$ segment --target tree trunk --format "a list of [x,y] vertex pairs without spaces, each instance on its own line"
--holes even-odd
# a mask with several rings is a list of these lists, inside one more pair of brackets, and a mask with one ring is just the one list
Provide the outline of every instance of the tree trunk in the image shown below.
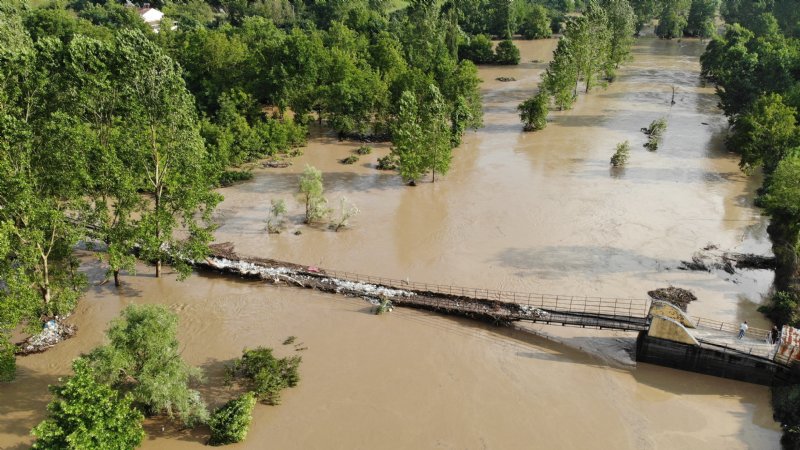
[[156,276],[158,279],[161,275],[161,266],[162,262],[161,255],[161,237],[160,214],[160,195],[157,194],[155,199],[156,207],[156,235],[159,247],[157,259],[156,264]]
[[119,276],[120,272],[117,268],[113,271],[114,281],[115,287],[120,287],[121,283],[120,282]]

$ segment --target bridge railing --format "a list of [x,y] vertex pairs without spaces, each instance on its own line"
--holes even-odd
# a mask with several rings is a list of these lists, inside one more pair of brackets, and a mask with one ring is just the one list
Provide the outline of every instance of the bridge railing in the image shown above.
[[520,304],[528,307],[574,313],[598,315],[640,317],[648,317],[651,301],[646,299],[613,298],[599,297],[545,294],[475,288],[394,279],[330,270],[325,270],[325,275],[347,281],[379,285],[400,290],[409,290],[439,294]]
[[[740,324],[729,323],[703,318],[693,318],[692,320],[697,328],[706,328],[730,333],[733,335],[738,335]],[[770,330],[751,327],[749,327],[744,336],[758,340],[765,340]]]

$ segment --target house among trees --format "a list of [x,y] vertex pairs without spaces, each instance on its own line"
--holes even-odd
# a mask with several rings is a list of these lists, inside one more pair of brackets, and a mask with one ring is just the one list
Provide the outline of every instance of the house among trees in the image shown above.
[[164,15],[162,12],[155,8],[151,8],[149,3],[144,3],[142,8],[138,8],[138,13],[141,18],[157,33],[160,29],[161,21]]

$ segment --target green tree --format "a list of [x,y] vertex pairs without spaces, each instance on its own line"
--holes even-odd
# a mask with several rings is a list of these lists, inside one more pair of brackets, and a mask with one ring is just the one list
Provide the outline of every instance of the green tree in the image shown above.
[[518,106],[518,109],[521,121],[523,122],[525,131],[535,131],[540,130],[546,127],[547,121],[549,98],[545,91],[541,91]]
[[520,54],[519,50],[510,39],[506,39],[497,44],[495,51],[494,61],[496,64],[507,65],[515,65],[519,64],[520,58]]
[[685,31],[687,35],[703,38],[708,38],[713,37],[716,33],[716,26],[715,22],[717,11],[719,4],[719,0],[692,0],[687,21],[687,25]]
[[691,0],[665,0],[663,9],[659,17],[659,23],[655,30],[657,36],[667,39],[680,38],[683,34],[688,22],[689,10],[691,6]]
[[532,5],[532,6],[523,19],[521,25],[521,31],[523,36],[527,39],[541,39],[548,38],[552,35],[550,26],[551,22],[551,18],[549,12],[544,6],[538,4]]
[[190,388],[190,383],[200,381],[202,377],[199,369],[187,365],[180,356],[177,336],[177,315],[160,305],[130,305],[123,310],[120,318],[113,320],[106,334],[110,342],[106,345],[95,349],[87,356],[98,380],[131,395],[136,404],[141,406],[147,415],[166,414],[173,418],[176,414],[187,427],[206,422],[209,414],[197,391]]
[[596,84],[596,80],[608,67],[611,36],[608,26],[608,17],[605,10],[594,0],[590,0],[587,6],[587,10],[584,16],[570,18],[564,36],[569,39],[567,43],[570,47],[570,53],[573,59],[579,78],[585,82],[585,92],[589,92],[592,87]]
[[252,418],[252,411],[256,402],[256,398],[254,392],[248,392],[232,400],[213,412],[210,419],[209,424],[211,431],[211,438],[209,443],[212,445],[225,445],[240,442],[246,438]]
[[781,160],[793,150],[800,142],[796,120],[797,110],[784,104],[783,99],[779,94],[769,94],[758,99],[748,111],[735,119],[733,126],[733,132],[728,141],[728,147],[740,153],[741,157],[740,166],[745,170],[749,171],[762,165],[764,172],[768,175],[774,172]]
[[48,406],[49,417],[34,428],[31,433],[36,437],[32,449],[95,449],[99,450],[112,449],[118,450],[133,449],[140,445],[145,435],[142,426],[143,415],[132,406],[133,399],[130,394],[120,395],[107,385],[97,381],[87,361],[79,357],[73,363],[74,375],[70,377],[60,386],[50,386],[55,397]]
[[311,166],[307,165],[299,180],[299,193],[305,205],[305,211],[306,223],[310,224],[323,221],[330,211],[327,205],[327,201],[324,196],[324,189],[322,175],[321,171]]
[[[207,156],[197,123],[192,98],[186,89],[178,66],[157,47],[139,32],[124,30],[118,35],[118,46],[127,61],[123,74],[129,81],[131,87],[127,94],[128,105],[136,119],[128,125],[134,133],[127,156],[127,166],[141,176],[138,188],[151,197],[150,207],[143,211],[139,227],[139,239],[142,257],[156,262],[156,276],[160,276],[162,261],[170,258],[181,277],[187,277],[191,270],[186,260],[203,258],[207,252],[207,244],[212,240],[210,216],[220,197],[212,191],[213,177],[209,177]],[[186,239],[178,240],[174,232],[179,223],[189,232]]]
[[646,24],[648,24],[654,19],[660,16],[663,6],[662,0],[631,0],[630,3],[634,11],[636,17],[635,28],[635,32],[638,34]]
[[566,36],[559,40],[551,62],[542,77],[542,89],[554,98],[556,105],[562,110],[571,108],[575,101],[578,78],[578,68],[573,51],[573,47],[570,37]]
[[495,57],[494,54],[491,40],[488,35],[479,34],[468,39],[466,43],[461,44],[459,47],[459,57],[471,61],[476,64],[488,64],[493,62]]
[[632,8],[627,0],[605,0],[603,6],[608,16],[608,25],[610,33],[609,53],[605,71],[606,78],[612,80],[616,70],[620,64],[630,59],[630,53],[635,31],[635,21],[636,17]]
[[268,404],[275,405],[280,404],[280,393],[283,389],[296,386],[300,381],[299,368],[302,358],[298,356],[283,358],[276,358],[273,354],[271,348],[259,347],[251,350],[245,349],[241,358],[233,361],[227,370],[229,376],[239,378],[244,380],[248,389],[254,393],[258,399]]
[[452,157],[452,150],[450,138],[451,131],[448,121],[446,106],[438,88],[434,85],[429,85],[427,91],[422,93],[420,100],[411,91],[405,91],[402,95],[400,101],[400,108],[392,135],[392,153],[397,156],[401,177],[412,185],[424,174],[431,170],[433,182],[437,173],[447,173]]

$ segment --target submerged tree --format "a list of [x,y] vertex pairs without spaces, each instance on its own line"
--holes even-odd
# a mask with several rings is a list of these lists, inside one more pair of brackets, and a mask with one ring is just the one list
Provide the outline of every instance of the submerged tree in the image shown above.
[[399,112],[392,136],[392,153],[396,155],[401,176],[412,185],[428,171],[432,171],[432,181],[435,181],[436,173],[446,173],[449,169],[452,156],[451,131],[444,102],[438,89],[435,85],[429,85],[419,101],[411,91],[404,91],[400,99]]
[[573,46],[569,37],[563,37],[558,43],[551,62],[542,77],[542,89],[554,98],[556,106],[562,110],[571,108],[574,103],[576,95],[576,88],[578,80],[578,70],[573,51]]
[[197,391],[190,388],[190,383],[199,381],[203,378],[200,370],[185,363],[179,353],[177,334],[177,315],[160,305],[130,305],[122,311],[121,317],[113,321],[106,334],[110,342],[106,345],[95,349],[87,357],[99,381],[109,384],[122,392],[130,393],[134,401],[143,408],[146,415],[166,414],[171,417],[178,416],[185,425],[192,426],[207,422],[208,412]]
[[73,362],[74,375],[68,378],[59,386],[50,386],[55,397],[48,406],[49,416],[32,430],[31,434],[36,437],[32,449],[72,449],[101,450],[110,449],[121,450],[134,449],[140,445],[145,435],[142,426],[143,415],[132,406],[133,398],[130,394],[121,395],[109,386],[97,381],[87,360],[80,358]]
[[310,224],[323,221],[330,211],[327,205],[327,200],[324,196],[324,189],[321,171],[311,166],[307,165],[299,180],[299,193],[305,205],[305,211],[306,223]]
[[519,112],[520,118],[524,125],[524,131],[535,131],[540,130],[546,127],[547,121],[549,98],[545,91],[541,91],[521,104],[517,108]]
[[610,164],[614,167],[620,167],[624,166],[627,162],[629,158],[630,149],[630,145],[628,141],[624,141],[616,146],[615,154],[610,158]]

